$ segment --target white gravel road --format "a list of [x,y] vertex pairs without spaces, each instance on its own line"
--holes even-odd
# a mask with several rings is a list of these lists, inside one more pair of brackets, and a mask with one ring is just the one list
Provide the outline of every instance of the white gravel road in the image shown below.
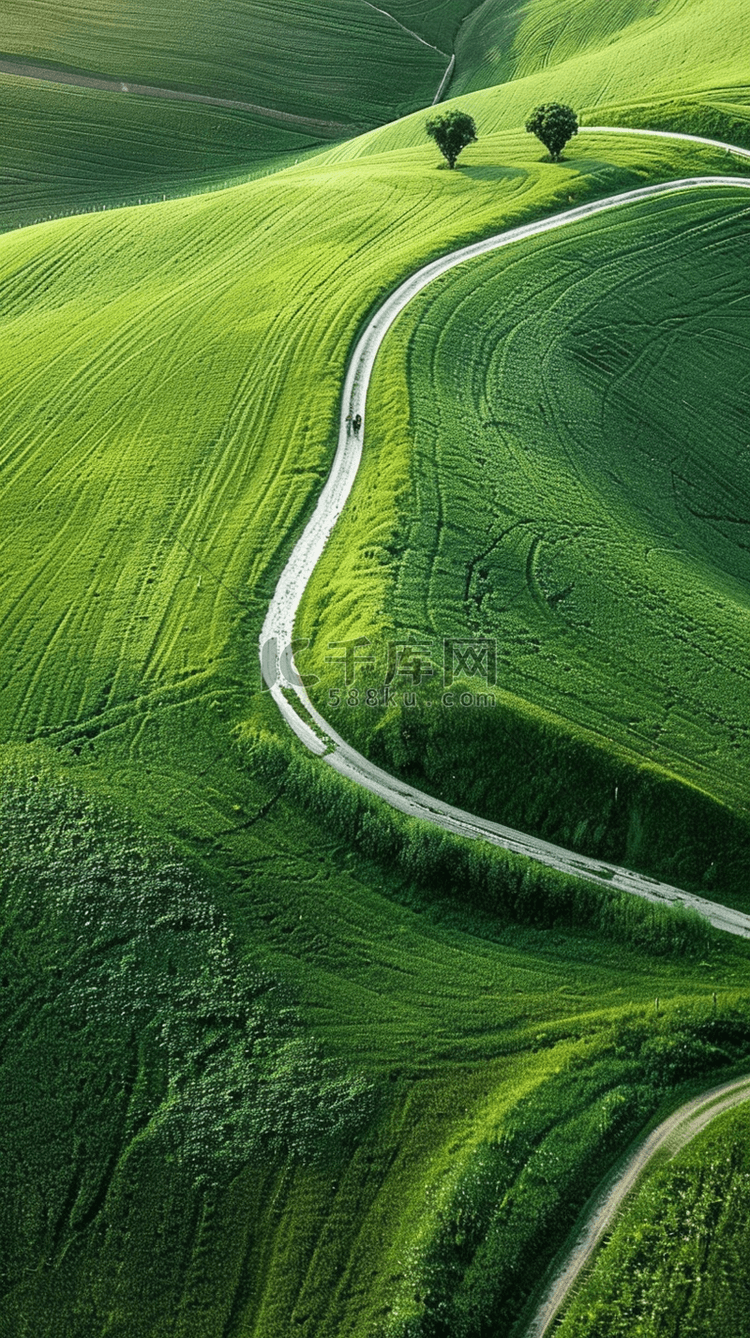
[[[287,723],[309,750],[325,759],[328,765],[399,810],[471,839],[485,840],[570,874],[631,892],[653,902],[679,904],[694,909],[718,929],[750,938],[750,917],[644,875],[576,853],[448,805],[386,773],[348,745],[315,708],[297,674],[292,651],[294,623],[302,595],[351,490],[361,458],[368,386],[377,352],[389,328],[411,300],[434,279],[466,261],[543,234],[569,227],[601,213],[656,197],[716,187],[750,189],[750,178],[702,176],[648,186],[575,207],[550,217],[509,230],[450,253],[420,268],[390,295],[368,323],[351,356],[344,383],[338,446],[332,467],[317,504],[280,577],[264,622],[259,645],[262,675]],[[707,144],[748,159],[750,151],[698,137],[605,127],[586,127],[581,133],[640,134]],[[317,733],[282,691],[295,697],[316,724]],[[351,431],[348,419],[360,415],[363,423],[357,435]]]

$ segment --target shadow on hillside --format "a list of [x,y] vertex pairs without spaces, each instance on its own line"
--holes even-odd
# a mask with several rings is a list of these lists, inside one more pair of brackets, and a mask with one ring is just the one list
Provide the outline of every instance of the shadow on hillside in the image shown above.
[[524,177],[528,174],[524,169],[497,165],[469,166],[458,164],[456,169],[460,167],[463,174],[478,180],[497,180]]

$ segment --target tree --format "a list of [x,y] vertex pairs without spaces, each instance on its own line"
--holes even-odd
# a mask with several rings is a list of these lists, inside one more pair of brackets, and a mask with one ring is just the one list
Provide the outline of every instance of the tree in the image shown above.
[[572,108],[564,104],[552,102],[537,107],[526,122],[526,131],[535,134],[548,150],[553,161],[560,161],[562,150],[569,139],[578,132],[578,118]]
[[449,168],[453,169],[459,154],[467,145],[477,140],[476,124],[470,114],[457,110],[452,110],[446,113],[432,117],[426,124],[426,132],[436,143],[440,151],[448,163]]

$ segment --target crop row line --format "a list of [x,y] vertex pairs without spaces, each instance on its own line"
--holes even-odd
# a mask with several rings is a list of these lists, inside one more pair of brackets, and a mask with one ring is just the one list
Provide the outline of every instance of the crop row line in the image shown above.
[[[333,769],[407,814],[472,839],[486,840],[574,876],[619,888],[659,904],[680,904],[699,913],[718,929],[750,938],[750,916],[631,870],[577,853],[463,811],[407,784],[378,767],[350,746],[314,707],[297,672],[291,649],[296,615],[306,587],[351,490],[361,461],[367,391],[377,352],[388,330],[410,301],[438,276],[465,262],[516,243],[581,222],[607,211],[659,197],[699,189],[733,188],[750,189],[748,178],[707,176],[679,179],[632,190],[588,203],[538,221],[516,227],[450,253],[420,268],[388,297],[368,323],[351,356],[344,383],[338,446],[333,465],[313,514],[293,550],[280,577],[260,634],[261,673],[288,725],[308,749],[325,760]],[[586,127],[586,133],[626,133],[690,140],[750,159],[750,151],[698,136],[605,127]],[[351,431],[351,423],[358,418],[362,425],[359,433]],[[299,700],[303,713],[294,708],[293,695]]]

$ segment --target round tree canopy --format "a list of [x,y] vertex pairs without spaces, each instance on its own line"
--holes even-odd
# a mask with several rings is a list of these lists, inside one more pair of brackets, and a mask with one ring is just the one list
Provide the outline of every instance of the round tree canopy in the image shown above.
[[562,150],[571,137],[578,133],[578,119],[574,110],[566,104],[552,102],[536,107],[526,122],[525,130],[536,135],[548,150],[553,161],[559,161]]
[[467,113],[455,109],[445,113],[437,115],[428,120],[425,127],[427,135],[434,140],[447,162],[450,168],[454,168],[459,153],[469,144],[477,140],[476,125],[473,118]]

